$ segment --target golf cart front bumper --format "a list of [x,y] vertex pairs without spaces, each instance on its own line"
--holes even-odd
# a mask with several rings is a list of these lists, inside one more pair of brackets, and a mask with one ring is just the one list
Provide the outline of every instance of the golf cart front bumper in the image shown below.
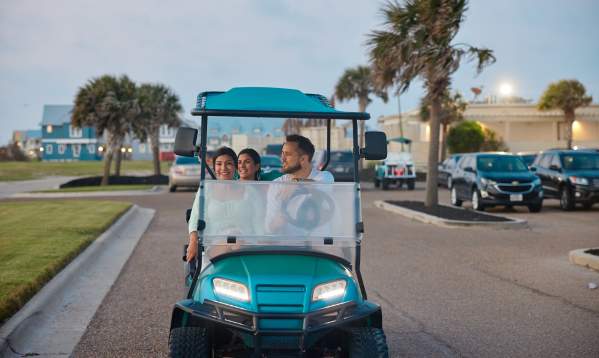
[[300,349],[308,348],[306,345],[310,336],[319,335],[328,330],[345,326],[369,326],[382,329],[382,315],[380,307],[376,304],[366,301],[360,304],[350,302],[337,304],[305,314],[301,313],[260,313],[250,312],[230,305],[208,300],[201,303],[188,299],[179,302],[175,305],[171,327],[184,326],[190,319],[185,315],[190,315],[195,319],[203,320],[202,324],[216,324],[232,330],[248,334],[253,337],[253,347],[264,347],[263,338],[276,336],[294,338]]

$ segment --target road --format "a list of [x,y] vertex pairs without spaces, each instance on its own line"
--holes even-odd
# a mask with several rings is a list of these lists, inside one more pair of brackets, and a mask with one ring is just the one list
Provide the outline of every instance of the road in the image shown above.
[[14,194],[24,192],[51,189],[56,189],[61,184],[69,181],[77,177],[59,176],[54,177],[49,177],[41,179],[30,180],[22,181],[18,181],[0,182],[0,199],[9,197]]
[[[369,299],[382,304],[385,329],[392,357],[599,357],[599,289],[588,290],[588,282],[599,282],[599,273],[568,263],[569,250],[599,245],[599,207],[595,206],[592,211],[561,212],[557,202],[549,202],[541,214],[530,214],[521,208],[514,212],[494,211],[530,220],[529,230],[446,229],[413,221],[374,207],[374,200],[424,198],[420,184],[415,191],[381,191],[364,188],[363,193],[363,211],[366,229],[363,253],[362,268]],[[74,353],[76,357],[101,356],[166,356],[170,315],[173,303],[181,297],[182,264],[180,257],[186,234],[184,210],[192,204],[193,192],[124,198],[141,206],[157,209],[155,219],[139,243],[118,279],[100,307]],[[441,201],[448,202],[448,192],[441,190]]]

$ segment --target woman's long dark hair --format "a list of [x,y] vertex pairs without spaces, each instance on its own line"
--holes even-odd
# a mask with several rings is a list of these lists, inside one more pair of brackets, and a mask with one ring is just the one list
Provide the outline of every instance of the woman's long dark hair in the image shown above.
[[245,148],[247,149],[244,149],[239,152],[239,156],[243,155],[241,154],[246,154],[250,156],[254,162],[254,164],[260,166],[258,170],[255,172],[254,176],[254,180],[259,180],[259,176],[261,164],[261,160],[260,156],[256,150],[249,148]]
[[233,149],[232,149],[228,147],[224,146],[217,149],[212,158],[212,162],[213,170],[216,171],[215,166],[216,160],[219,156],[226,155],[230,156],[233,159],[235,167],[235,170],[237,170],[238,157],[237,156]]

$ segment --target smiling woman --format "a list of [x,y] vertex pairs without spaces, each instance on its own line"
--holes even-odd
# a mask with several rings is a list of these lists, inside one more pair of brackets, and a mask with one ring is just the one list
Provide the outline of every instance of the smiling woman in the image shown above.
[[[121,202],[87,201],[35,201],[37,202],[0,203],[0,323],[7,319],[22,306],[47,282],[129,208],[132,204]],[[35,225],[30,225],[32,218],[35,218]]]

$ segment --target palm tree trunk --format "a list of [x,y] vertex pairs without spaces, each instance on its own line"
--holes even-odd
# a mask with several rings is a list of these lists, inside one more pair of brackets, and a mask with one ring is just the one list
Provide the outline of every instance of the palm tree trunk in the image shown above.
[[118,143],[115,148],[116,152],[115,169],[115,176],[120,176],[121,169],[122,155],[123,157],[122,148],[122,140],[119,140]]
[[104,155],[104,168],[102,180],[100,186],[104,186],[109,184],[110,169],[112,164],[113,154],[113,141],[114,141],[112,133],[107,133],[107,138],[106,149]]
[[573,128],[573,123],[575,119],[575,115],[574,111],[570,110],[566,110],[565,113],[566,132],[567,146],[568,149],[572,149],[573,133],[572,126]]
[[151,143],[153,158],[154,175],[158,176],[161,175],[160,169],[159,146],[159,128],[157,128],[152,130],[151,137]]
[[443,123],[442,126],[442,135],[441,150],[441,154],[439,162],[443,162],[445,160],[446,156],[446,140],[448,124],[447,123]]
[[441,110],[441,101],[439,97],[431,98],[430,134],[430,138],[428,158],[428,165],[426,185],[426,192],[425,207],[431,210],[436,210],[438,207],[438,188],[437,184],[438,168],[439,141],[440,123],[439,115]]
[[[359,131],[359,144],[360,148],[364,148],[365,134],[365,122],[366,121],[362,120],[358,122],[360,122]],[[360,98],[359,101],[359,111],[361,112],[365,112],[367,106],[368,100],[367,98]],[[364,165],[364,160],[362,157],[359,162],[359,168],[360,172],[363,169]]]

